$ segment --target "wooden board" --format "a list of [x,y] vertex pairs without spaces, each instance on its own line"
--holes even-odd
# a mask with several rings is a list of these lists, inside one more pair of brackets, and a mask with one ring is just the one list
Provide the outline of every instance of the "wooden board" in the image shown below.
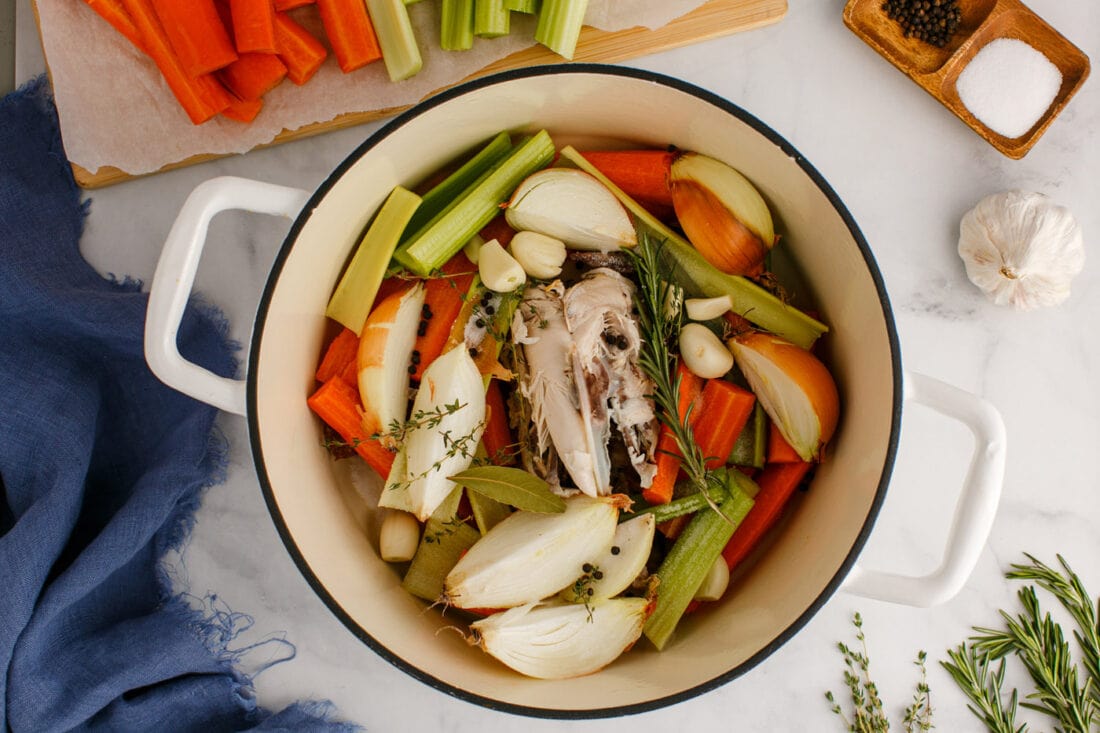
[[[635,28],[612,32],[607,32],[588,27],[583,28],[573,62],[618,62],[772,24],[782,19],[787,13],[787,0],[711,0],[693,11],[658,29]],[[284,130],[262,148],[392,116],[404,110],[406,106],[343,114],[327,122],[308,125],[294,130]],[[536,45],[488,65],[467,79],[474,78],[496,72],[529,66],[561,63],[563,59],[544,47]],[[130,174],[108,165],[92,172],[73,164],[74,176],[79,185],[86,188],[97,188],[133,178]],[[220,157],[216,155],[196,155],[164,167],[161,171],[187,166]]]
[[[882,0],[849,0],[844,10],[844,21],[848,28],[958,117],[1001,153],[1013,159],[1019,159],[1026,155],[1088,77],[1090,69],[1089,59],[1083,52],[1018,0],[979,0],[959,5],[962,15],[958,30],[942,49],[904,35],[900,26],[882,10]],[[968,109],[960,98],[956,85],[960,73],[983,46],[998,38],[1013,38],[1024,41],[1044,54],[1061,71],[1062,83],[1054,99],[1046,111],[1027,132],[1017,138],[1008,138],[989,128]]]

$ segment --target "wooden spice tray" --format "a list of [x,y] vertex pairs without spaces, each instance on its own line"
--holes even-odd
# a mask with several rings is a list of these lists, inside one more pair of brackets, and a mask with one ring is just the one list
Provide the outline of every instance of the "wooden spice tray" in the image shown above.
[[[951,111],[1001,153],[1013,159],[1020,159],[1026,155],[1088,77],[1091,67],[1088,56],[1019,0],[959,0],[960,24],[948,44],[940,48],[913,38],[906,38],[899,24],[882,9],[883,0],[849,0],[843,14],[845,25],[865,42]],[[1011,38],[1023,41],[1044,54],[1061,71],[1062,83],[1053,101],[1047,110],[1025,134],[1015,138],[1008,138],[989,128],[969,111],[960,99],[956,84],[959,75],[978,51],[988,43],[999,38]]]

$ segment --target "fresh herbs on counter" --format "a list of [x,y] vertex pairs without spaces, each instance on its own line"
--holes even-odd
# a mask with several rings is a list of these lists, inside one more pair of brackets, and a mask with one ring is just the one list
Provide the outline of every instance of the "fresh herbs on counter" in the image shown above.
[[[1019,610],[1000,610],[1003,628],[973,627],[974,634],[947,653],[947,660],[940,661],[967,699],[969,709],[991,733],[1028,733],[1028,723],[1016,720],[1021,707],[1042,715],[1058,733],[1087,733],[1100,731],[1100,599],[1091,596],[1065,559],[1059,555],[1057,569],[1026,553],[1027,564],[1012,564],[1004,577],[1032,583],[1018,590]],[[851,697],[851,710],[847,714],[832,691],[825,693],[833,711],[849,730],[857,733],[887,731],[891,728],[881,697],[869,671],[870,665],[861,615],[856,613],[853,620],[859,645],[855,650],[842,642],[837,645],[845,660],[844,680]],[[912,704],[906,708],[902,722],[906,733],[932,729],[930,690],[925,673],[926,652],[920,651],[915,662],[921,672]],[[1076,659],[1063,627],[1041,605],[1037,587],[1053,596],[1073,621],[1072,636],[1080,659]],[[1023,694],[1017,689],[1004,689],[1011,658],[1015,658],[1032,681],[1033,689]]]

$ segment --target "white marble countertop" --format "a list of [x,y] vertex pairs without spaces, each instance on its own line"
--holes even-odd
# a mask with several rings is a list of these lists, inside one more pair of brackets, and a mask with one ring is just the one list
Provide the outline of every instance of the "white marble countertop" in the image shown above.
[[[916,683],[915,653],[926,649],[937,731],[980,730],[963,698],[937,662],[977,624],[995,624],[997,609],[1013,607],[1017,587],[1002,578],[1003,570],[1027,551],[1051,562],[1060,552],[1074,565],[1094,594],[1100,594],[1100,470],[1090,464],[1100,442],[1100,393],[1093,368],[1100,368],[1100,335],[1090,314],[1100,313],[1100,270],[1091,259],[1062,307],[1023,314],[990,304],[967,279],[956,249],[959,217],[983,195],[1013,187],[1045,192],[1077,214],[1090,251],[1100,222],[1100,85],[1091,79],[1026,158],[1017,162],[1002,156],[844,27],[841,0],[793,0],[787,17],[773,26],[637,60],[632,65],[677,76],[731,99],[771,125],[818,168],[851,210],[873,250],[892,301],[906,366],[985,397],[1001,410],[1008,430],[1008,460],[1002,499],[991,537],[968,584],[956,598],[938,607],[916,610],[837,593],[801,632],[748,674],[715,691],[672,707],[626,718],[579,722],[546,721],[488,711],[431,689],[395,669],[354,638],[312,593],[283,548],[265,509],[251,463],[244,420],[226,415],[220,422],[232,445],[230,478],[207,493],[193,537],[177,567],[179,582],[197,596],[209,593],[256,620],[238,645],[278,636],[294,643],[296,658],[266,670],[256,678],[258,701],[275,709],[297,699],[331,699],[342,717],[374,730],[505,731],[745,730],[749,731],[842,730],[823,697],[826,690],[844,693],[838,641],[852,641],[851,615],[863,613],[875,678],[897,730]],[[311,189],[375,128],[368,125],[94,191],[82,249],[101,272],[150,279],[162,241],[185,196],[202,180],[227,173]],[[970,450],[966,430],[918,407],[905,412],[900,453],[884,510],[860,561],[869,567],[918,573],[936,568]],[[287,221],[234,213],[216,221],[196,287],[230,316],[234,336],[245,343],[270,262],[288,227]],[[1032,0],[1029,5],[1091,56],[1100,59],[1100,4],[1059,0]],[[18,0],[17,83],[43,69],[28,0]],[[246,664],[257,668],[278,650],[268,645],[246,656]]]

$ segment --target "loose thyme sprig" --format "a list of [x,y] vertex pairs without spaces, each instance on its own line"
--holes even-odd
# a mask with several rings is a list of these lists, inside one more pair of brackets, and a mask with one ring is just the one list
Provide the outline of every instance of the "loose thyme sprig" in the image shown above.
[[[831,711],[838,716],[850,733],[883,733],[889,730],[890,724],[876,685],[870,675],[870,663],[861,614],[855,613],[852,620],[859,646],[856,650],[841,642],[837,645],[844,658],[845,664],[844,680],[850,694],[852,709],[852,718],[848,717],[832,692],[826,692],[826,698],[831,706]],[[905,709],[903,721],[905,733],[927,732],[933,728],[930,691],[926,675],[926,652],[920,651],[914,663],[921,671],[912,704]]]
[[638,277],[639,285],[635,299],[642,342],[639,358],[639,367],[655,383],[653,396],[660,422],[669,428],[680,452],[682,467],[690,482],[710,499],[710,489],[720,484],[706,467],[705,458],[690,428],[690,407],[681,420],[678,410],[680,379],[676,374],[676,362],[671,347],[680,330],[682,315],[679,308],[668,309],[668,304],[675,291],[673,285],[661,274],[660,259],[660,243],[654,241],[650,235],[643,232],[636,247],[628,251]]

